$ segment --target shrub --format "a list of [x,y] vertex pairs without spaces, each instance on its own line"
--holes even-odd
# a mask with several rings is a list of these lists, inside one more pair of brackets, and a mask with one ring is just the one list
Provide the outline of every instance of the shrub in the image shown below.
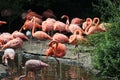
[[[120,5],[118,7],[118,3],[119,5],[120,3],[120,1],[114,0],[113,1],[109,0],[101,0],[101,1],[99,0],[100,3],[98,4],[101,4],[96,6],[97,10],[99,7],[99,12],[100,12],[102,16],[101,16],[106,22],[106,16],[107,16],[107,20],[112,24],[112,26],[106,33],[100,34],[96,34],[94,37],[93,35],[88,37],[89,38],[91,43],[94,44],[95,48],[92,53],[92,58],[93,64],[96,69],[100,70],[100,74],[104,76],[115,77],[120,78],[120,72],[119,68],[120,64],[120,17],[119,19],[120,15],[119,10]],[[108,4],[107,5],[105,9],[104,4]],[[106,15],[108,14],[109,11],[109,17]]]

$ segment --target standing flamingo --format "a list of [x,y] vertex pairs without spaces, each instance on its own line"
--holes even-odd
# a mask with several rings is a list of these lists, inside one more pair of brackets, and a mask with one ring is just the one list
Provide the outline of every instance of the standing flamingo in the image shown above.
[[[36,73],[38,71],[39,71],[44,67],[48,67],[49,65],[39,60],[29,59],[31,60],[26,61],[25,66],[25,75],[20,76],[18,80],[23,80],[23,78],[27,77],[29,71],[33,71],[31,72]],[[36,74],[35,73],[35,75],[36,75]],[[35,80],[36,80],[36,79],[35,78]]]
[[106,32],[106,30],[103,25],[102,27],[100,24],[100,19],[96,17],[93,19],[93,22],[89,21],[89,23],[87,24],[89,24],[85,30],[86,35],[94,34],[100,32]]
[[92,19],[90,18],[86,18],[86,21],[84,23],[83,21],[82,28],[84,31],[90,23],[91,23],[90,27],[92,24]]
[[63,58],[61,57],[65,56],[67,47],[63,44],[56,41],[52,41],[48,44],[49,48],[47,49],[46,50],[46,58],[48,58],[48,56],[52,56],[52,54],[57,61],[59,64],[59,61],[55,58]]
[[[75,24],[70,24],[69,19],[70,18],[66,15],[63,15],[62,18],[67,18],[66,23],[67,23],[66,26],[66,31],[73,33],[75,33],[73,32],[77,29],[81,29],[79,25]],[[82,20],[81,23],[82,25]]]
[[7,32],[3,33],[0,35],[0,41],[2,44],[3,45],[7,43],[8,41],[13,39],[13,38],[11,34]]
[[5,63],[5,65],[8,65],[8,59],[12,60],[13,62],[15,57],[15,53],[14,49],[10,48],[7,48],[7,50],[6,48],[2,57],[2,63]]
[[[19,31],[20,32],[23,30],[21,29],[25,30],[30,29],[28,30],[32,30],[34,23],[33,24],[33,19],[29,20],[26,20],[24,24]],[[38,23],[35,24],[36,28],[42,29],[40,28],[42,28],[40,24]]]
[[15,38],[11,40],[10,40],[5,44],[2,46],[1,50],[5,49],[6,48],[12,48],[17,49],[18,48],[22,48],[22,46],[23,42],[21,38],[17,37],[18,38]]
[[75,47],[77,47],[80,40],[81,43],[85,43],[89,41],[83,36],[83,31],[78,29],[79,30],[75,30],[74,34],[69,37],[69,43],[75,45]]
[[54,24],[54,26],[53,30],[56,31],[62,32],[63,31],[67,31],[65,30],[66,24],[60,21],[56,21]]
[[63,34],[59,33],[55,33],[52,38],[53,40],[61,43],[69,43],[69,40],[67,36]]
[[17,30],[12,33],[13,38],[20,37],[18,38],[29,40],[28,37],[23,34],[24,33],[18,32]]
[[65,18],[66,18],[66,23],[64,23],[60,21],[56,21],[54,25],[54,31],[60,31],[58,32],[66,31],[66,28],[69,24],[69,17],[66,15],[61,16],[62,19]]
[[76,24],[80,26],[84,21],[83,19],[76,17],[71,20],[71,24]]
[[53,31],[53,26],[56,21],[55,19],[51,18],[47,18],[46,20],[42,22],[42,31],[47,32],[48,32],[49,35],[50,33],[51,32]]
[[35,26],[36,22],[34,20],[34,23],[32,31],[32,35],[33,37],[38,39],[41,40],[46,40],[47,39],[51,40],[52,38],[46,33],[42,31],[36,31],[35,33]]
[[74,31],[78,29],[81,30],[83,30],[76,24],[70,24],[69,27],[70,32],[73,33],[74,33]]
[[15,59],[14,61],[15,57],[15,54],[16,56],[15,50],[11,48],[8,48],[4,50],[4,53],[2,57],[2,63],[9,67],[10,71],[10,74],[12,74],[14,70],[13,70],[15,67]]

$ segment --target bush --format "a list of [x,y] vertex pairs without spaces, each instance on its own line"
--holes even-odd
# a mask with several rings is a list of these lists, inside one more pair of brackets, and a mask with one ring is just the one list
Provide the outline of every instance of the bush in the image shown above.
[[[107,16],[108,21],[112,24],[112,27],[106,32],[102,34],[96,34],[94,37],[93,35],[88,37],[89,38],[91,43],[94,44],[95,48],[92,53],[92,58],[93,64],[96,69],[100,70],[100,74],[103,76],[115,77],[120,78],[120,72],[119,68],[120,64],[120,17],[119,19],[120,15],[119,10],[118,10],[120,6],[117,5],[120,4],[120,1],[113,0],[113,2],[109,0],[102,0],[100,4],[102,4],[102,6],[98,6],[97,4],[97,8],[103,8],[98,11],[102,13],[101,14],[104,21],[106,18],[106,16],[108,11],[110,15],[109,19]],[[103,4],[105,3],[108,4],[107,7],[106,11],[104,11],[105,9]],[[103,13],[106,14],[106,15],[102,15]]]

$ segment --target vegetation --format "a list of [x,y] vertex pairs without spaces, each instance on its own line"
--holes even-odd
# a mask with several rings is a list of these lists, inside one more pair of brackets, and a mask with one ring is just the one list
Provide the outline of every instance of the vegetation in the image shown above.
[[100,70],[100,74],[104,76],[107,76],[118,79],[120,78],[120,72],[119,68],[120,62],[120,32],[119,34],[120,30],[120,12],[119,14],[120,10],[120,1],[116,0],[98,0],[97,4],[94,3],[95,10],[97,10],[101,15],[102,20],[109,22],[113,25],[112,26],[107,32],[103,33],[96,34],[94,35],[88,36],[89,39],[91,44],[94,46],[95,46],[95,48],[92,53],[92,58],[93,64],[96,69]]

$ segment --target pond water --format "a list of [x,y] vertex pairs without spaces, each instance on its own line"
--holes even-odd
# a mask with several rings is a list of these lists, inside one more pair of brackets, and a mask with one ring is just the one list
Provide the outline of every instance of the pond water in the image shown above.
[[[96,77],[92,75],[83,68],[78,65],[74,63],[68,63],[70,64],[61,63],[61,61],[59,65],[57,62],[53,61],[44,61],[49,64],[49,67],[45,68],[42,68],[42,70],[37,72],[35,75],[36,75],[37,80],[104,80],[106,79],[102,79],[98,77]],[[9,76],[5,78],[1,79],[2,80],[18,80],[18,78],[20,75],[24,75],[24,71],[25,73],[24,69],[20,69],[22,70],[18,70],[18,72],[13,73]],[[31,71],[30,74],[22,80],[36,80],[34,79],[35,77],[34,75]],[[15,70],[17,68],[16,66]]]
[[[40,54],[36,54],[38,55],[34,54],[34,55],[24,53],[27,55],[22,54],[23,58],[22,56],[22,59],[21,59],[17,57],[16,58],[16,62],[20,63],[19,62],[22,60],[23,67],[24,65],[27,60],[32,58],[41,60],[49,64],[50,66],[46,68],[44,68],[40,71],[36,72],[36,74],[35,74],[31,72],[29,72],[29,75],[22,80],[35,80],[35,79],[34,78],[36,77],[37,79],[36,80],[103,80],[107,80],[109,79],[104,79],[97,77],[96,77],[88,72],[88,71],[81,67],[81,64],[80,64],[73,60],[72,61],[69,59],[59,59],[60,63],[60,64],[57,63],[53,57],[49,57],[49,60],[46,60],[46,56],[40,56]],[[18,80],[19,76],[24,75],[25,71],[26,70],[22,69],[17,63],[17,67],[14,66],[13,72],[12,74],[10,70],[8,70],[9,76],[1,79],[2,80]],[[41,45],[37,43],[32,44],[33,42],[31,44],[31,41],[28,45],[28,43],[26,43],[27,45],[23,46],[28,48],[25,50],[29,50],[27,51],[38,53],[38,52],[40,53],[45,53],[43,52],[45,48],[44,48],[47,43],[45,43],[42,45]],[[70,52],[71,48],[69,48],[67,52],[68,53],[71,53]],[[68,54],[67,57],[70,56],[72,55],[70,54],[70,55]],[[36,50],[37,52],[35,52]],[[41,50],[42,52],[40,52]]]

